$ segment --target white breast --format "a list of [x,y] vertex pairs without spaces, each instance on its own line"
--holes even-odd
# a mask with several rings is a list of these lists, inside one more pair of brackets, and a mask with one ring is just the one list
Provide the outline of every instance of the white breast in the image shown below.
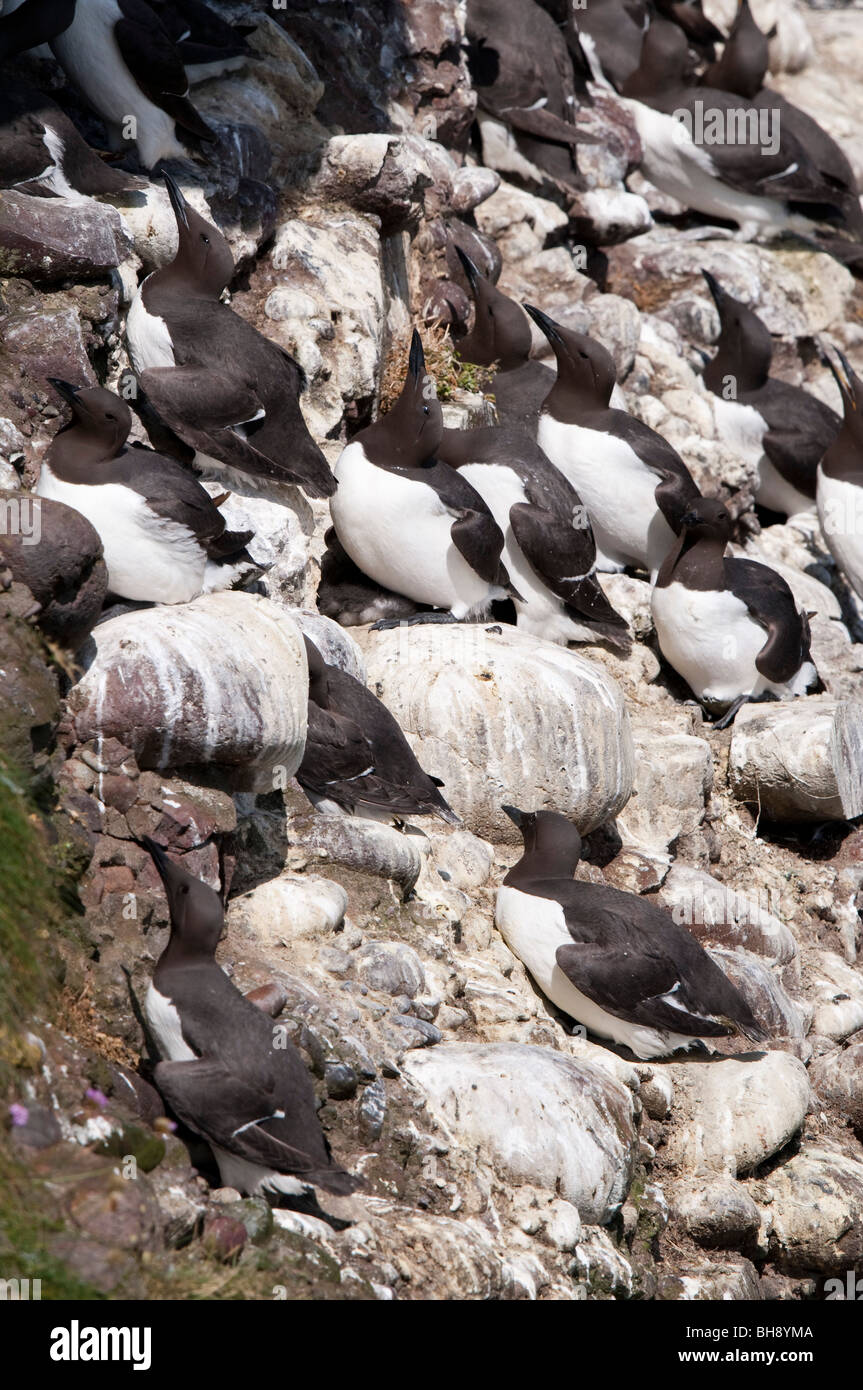
[[498,892],[495,922],[509,948],[522,962],[540,989],[559,1009],[597,1035],[627,1046],[639,1057],[646,1058],[664,1055],[677,1048],[690,1046],[692,1036],[674,1034],[666,1031],[629,1023],[610,1014],[576,988],[557,964],[556,951],[562,945],[572,943],[562,907],[556,900],[539,897],[502,884]]
[[126,331],[128,349],[134,370],[139,373],[151,368],[172,367],[176,365],[171,339],[166,323],[162,318],[148,313],[143,300],[143,284],[132,302],[127,318]]
[[655,493],[660,477],[644,464],[629,444],[614,435],[558,421],[544,411],[539,419],[538,442],[543,450],[577,490],[590,518],[597,549],[597,568],[601,570],[621,569],[628,564],[656,572],[674,541],[674,535],[656,503]]
[[360,442],[355,440],[342,451],[334,470],[339,486],[329,505],[340,542],[356,565],[379,584],[416,601],[452,612],[459,619],[484,611],[501,592],[480,578],[469,566],[452,542],[451,529],[454,518],[429,486],[391,473],[370,463]]
[[85,516],[99,533],[109,574],[109,590],[121,597],[134,600],[167,603],[188,602],[203,590],[207,562],[205,553],[188,527],[157,517],[147,506],[144,498],[130,489],[117,484],[89,486],[69,483],[57,478],[48,465],[43,464],[36,490],[38,495],[63,502]]
[[[118,149],[128,145],[130,139],[136,141],[142,162],[151,169],[160,159],[185,156],[186,151],[176,138],[174,120],[147,98],[126,66],[114,34],[114,25],[124,16],[116,0],[77,0],[74,20],[66,31],[51,41],[51,48],[62,67],[108,124],[113,146]],[[134,134],[128,124],[130,116],[134,121]]]
[[514,600],[517,616],[517,626],[532,634],[558,643],[589,639],[593,634],[586,628],[575,624],[568,616],[561,600],[545,585],[518,545],[510,521],[511,506],[528,501],[523,482],[513,470],[505,466],[478,464],[462,467],[459,471],[483,498],[503,533],[505,542],[503,556],[510,579],[522,598]]
[[145,1018],[162,1060],[173,1061],[184,1061],[195,1060],[196,1055],[183,1038],[179,1013],[173,1003],[156,989],[155,985],[151,983],[145,998],[144,1009]]
[[652,611],[660,647],[665,658],[687,682],[700,701],[728,704],[741,695],[759,694],[773,686],[756,670],[755,659],[767,640],[766,630],[751,617],[744,602],[729,591],[695,591],[675,581],[669,586],[652,590]]
[[863,489],[855,484],[826,475],[819,464],[817,472],[817,507],[823,533],[831,553],[857,594],[863,596]]

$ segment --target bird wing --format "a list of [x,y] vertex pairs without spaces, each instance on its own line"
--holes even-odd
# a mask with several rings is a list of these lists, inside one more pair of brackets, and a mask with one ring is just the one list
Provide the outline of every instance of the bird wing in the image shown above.
[[623,632],[627,631],[627,622],[614,609],[603,592],[594,573],[595,545],[587,515],[579,525],[579,513],[575,512],[570,525],[556,513],[530,503],[517,503],[510,510],[510,521],[514,537],[529,563],[546,586],[581,618],[589,622],[608,625]]
[[150,510],[159,517],[187,527],[193,534],[211,558],[239,550],[253,537],[254,532],[231,533],[227,531],[224,519],[210,496],[193,475],[176,461],[162,456],[140,445],[126,450],[111,467],[112,477],[115,473],[119,481],[144,497]]
[[185,130],[204,140],[214,140],[215,136],[188,100],[189,85],[184,66],[178,50],[153,9],[141,0],[119,0],[122,17],[114,24],[114,35],[123,60],[140,88],[151,101],[165,111]]
[[803,436],[795,429],[770,429],[762,436],[762,449],[780,474],[799,491],[812,499],[814,507],[816,486],[817,467],[825,451],[824,444],[816,438]]
[[325,710],[310,700],[308,707],[308,733],[303,760],[297,777],[320,792],[374,772],[374,756],[372,746],[354,721],[348,717]]
[[[659,908],[618,890],[574,882],[563,903],[566,924],[573,941],[557,948],[556,962],[576,988],[611,1014],[632,1023],[698,1036],[724,1036],[731,1020],[756,1037],[761,1031],[743,997],[690,933]],[[649,919],[646,925],[634,922],[634,915]]]
[[179,1120],[207,1140],[248,1161],[283,1172],[302,1174],[321,1169],[321,1160],[269,1133],[263,1126],[267,1121],[283,1119],[272,1087],[243,1080],[215,1059],[200,1058],[191,1061],[161,1062],[155,1067],[154,1078],[158,1090]]
[[453,543],[472,569],[486,582],[513,591],[509,578],[501,557],[505,538],[482,497],[458,471],[446,463],[432,459],[426,468],[405,470],[407,475],[423,482],[434,489],[444,507],[454,518],[451,530]]
[[790,680],[809,657],[810,637],[808,619],[799,612],[792,591],[782,576],[768,566],[752,560],[726,558],[724,562],[727,587],[745,603],[751,615],[768,632],[767,640],[754,661],[758,671],[770,681],[780,683]]

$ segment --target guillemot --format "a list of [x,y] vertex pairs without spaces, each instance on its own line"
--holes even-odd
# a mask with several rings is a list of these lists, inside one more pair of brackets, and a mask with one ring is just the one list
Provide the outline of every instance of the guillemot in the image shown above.
[[534,440],[520,430],[510,427],[490,427],[467,430],[444,430],[437,457],[460,471],[486,502],[504,537],[503,561],[519,592],[514,601],[518,626],[529,633],[557,643],[606,641],[625,649],[630,645],[627,623],[611,605],[600,586],[595,573],[596,547],[586,507],[564,474],[552,464]]
[[147,276],[129,310],[126,331],[132,365],[149,404],[179,439],[195,450],[195,468],[224,478],[240,491],[289,484],[299,486],[311,497],[331,496],[337,486],[325,459],[309,433],[297,401],[306,379],[293,358],[220,300],[234,274],[233,256],[225,237],[187,203],[174,178],[164,175],[178,228],[178,249],[173,262]]
[[42,196],[62,197],[74,201],[90,196],[118,197],[146,189],[146,181],[121,169],[112,168],[88,145],[66,114],[48,97],[31,85],[6,78],[0,93],[0,186]]
[[731,517],[721,502],[701,497],[692,504],[682,519],[682,534],[662,565],[651,596],[652,613],[661,652],[709,712],[725,711],[713,726],[722,729],[732,722],[742,703],[765,698],[788,699],[805,694],[819,679],[810,655],[810,634],[807,614],[798,608],[789,586],[777,572],[760,562],[724,556],[731,532]]
[[[216,137],[188,99],[189,83],[179,54],[155,11],[143,0],[74,0],[74,18],[51,39],[51,50],[66,74],[106,123],[111,148],[120,151],[135,143],[143,166],[151,170],[161,159],[186,157],[187,149],[176,133],[179,128],[185,140],[212,141]],[[68,0],[45,0],[47,4],[67,6]]]
[[691,84],[689,52],[684,34],[673,24],[656,18],[645,35],[640,66],[623,85],[622,94],[634,118],[643,150],[642,171],[655,186],[697,212],[737,223],[741,240],[792,232],[817,241],[820,233],[843,230],[853,237],[857,233],[848,216],[846,195],[820,167],[817,148],[810,148],[801,123],[784,119],[771,91],[758,104],[731,93]]
[[738,10],[719,59],[707,66],[699,81],[702,86],[736,93],[748,99],[754,98],[763,87],[769,61],[769,38],[756,23],[747,0],[739,0]]
[[461,823],[439,791],[440,782],[424,772],[394,716],[367,687],[345,670],[326,662],[312,640],[304,637],[309,669],[308,733],[302,762],[295,776],[316,809],[329,813],[355,814],[400,825],[408,817],[432,815],[450,824]]
[[254,534],[228,532],[221,513],[200,483],[176,461],[139,446],[126,447],[133,416],[125,402],[103,388],[78,388],[53,377],[50,382],[72,409],[72,420],[55,436],[42,463],[36,493],[70,505],[88,519],[102,539],[110,592],[125,599],[165,603],[185,603],[202,593],[227,588],[252,567],[244,548]]
[[509,598],[513,590],[501,558],[504,538],[488,507],[473,487],[455,470],[436,458],[443,430],[442,413],[431,377],[427,373],[421,339],[414,329],[404,389],[389,412],[359,434],[344,448],[334,468],[339,487],[329,506],[339,543],[360,570],[381,586],[440,611],[419,613],[405,620],[412,623],[454,621],[485,615],[494,601]]
[[43,46],[69,26],[74,18],[76,0],[12,0],[4,6],[0,22],[0,61]]
[[832,357],[827,358],[841,392],[843,407],[843,418],[839,432],[819,463],[817,471],[817,507],[823,535],[837,564],[857,594],[863,597],[863,384],[842,353],[835,349],[839,362],[838,368]]
[[673,542],[687,504],[700,494],[687,468],[671,445],[648,426],[609,404],[615,383],[615,365],[609,352],[594,339],[561,327],[534,306],[524,306],[551,343],[557,362],[557,377],[540,413],[537,437],[540,447],[576,490],[587,509],[596,543],[598,569],[603,570],[637,566],[655,574]]
[[604,885],[573,880],[582,850],[581,836],[571,822],[554,811],[527,812],[504,804],[503,809],[521,831],[524,844],[522,859],[506,874],[498,894],[494,920],[508,946],[522,962],[540,989],[559,1009],[602,1038],[627,1046],[639,1059],[657,1058],[697,1044],[699,1040],[741,1033],[758,1042],[766,1036],[744,998],[685,927],[676,923],[670,914],[641,897]]
[[170,939],[156,965],[143,1012],[161,1058],[154,1072],[155,1086],[176,1117],[209,1144],[218,1163],[222,1184],[248,1194],[308,1196],[313,1185],[338,1195],[348,1195],[362,1185],[334,1161],[317,1115],[314,1085],[288,1033],[278,1037],[265,1012],[242,995],[214,959],[225,923],[219,894],[170,860],[163,848],[145,836],[141,842],[150,853],[164,886],[170,912]]
[[755,501],[771,510],[790,515],[814,509],[817,464],[839,431],[841,420],[831,408],[806,391],[769,375],[773,346],[769,331],[754,311],[726,291],[709,271],[702,271],[719,313],[720,329],[717,352],[705,368],[704,383],[716,398],[715,413],[722,435],[735,448],[757,459],[758,477]]
[[456,252],[465,274],[475,306],[474,323],[469,333],[454,342],[462,360],[483,367],[497,366],[487,391],[494,396],[496,410],[501,424],[520,426],[534,432],[542,403],[554,384],[555,372],[549,365],[530,359],[532,336],[529,320],[521,306],[497,288],[457,245]]

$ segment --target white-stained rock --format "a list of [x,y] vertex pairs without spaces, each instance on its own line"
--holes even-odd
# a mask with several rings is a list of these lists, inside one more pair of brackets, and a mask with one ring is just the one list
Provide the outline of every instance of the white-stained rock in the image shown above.
[[610,1220],[623,1202],[632,1176],[636,1146],[632,1093],[599,1070],[547,1049],[518,1044],[447,1044],[426,1052],[408,1055],[403,1065],[426,1096],[428,1107],[456,1144],[481,1153],[505,1181],[524,1182],[550,1189],[575,1206],[584,1222],[603,1224]]
[[863,1163],[828,1142],[806,1146],[762,1181],[752,1184],[751,1192],[757,1202],[766,1205],[769,1224],[769,1257],[781,1272],[833,1274],[860,1267],[863,1256]]
[[775,820],[845,820],[863,814],[863,702],[811,697],[787,703],[743,706],[735,721],[729,760],[729,781],[736,798],[759,807],[762,813]]
[[363,634],[370,685],[399,721],[424,768],[444,781],[449,799],[470,831],[498,843],[519,842],[518,834],[499,806],[508,801],[528,809],[552,808],[570,816],[584,833],[619,812],[630,795],[634,771],[633,747],[623,698],[615,682],[598,666],[582,656],[506,627],[446,624],[418,626]]
[[228,913],[229,929],[233,923],[251,933],[263,945],[290,944],[299,939],[318,939],[328,937],[343,924],[348,901],[347,894],[342,886],[330,880],[313,874],[303,875],[285,873],[257,886],[247,893],[231,901]]
[[810,954],[806,962],[807,994],[813,1007],[812,1031],[838,1042],[863,1027],[863,974],[851,966],[836,952],[818,950]]
[[849,1120],[858,1133],[863,1133],[863,1042],[856,1042],[839,1052],[830,1052],[813,1062],[810,1067],[810,1078],[815,1091],[819,1097],[834,1104],[843,1118]]
[[429,826],[428,831],[432,846],[433,867],[442,879],[456,889],[469,890],[479,887],[486,883],[491,875],[494,863],[494,851],[491,845],[468,831],[457,829],[446,835]]
[[662,887],[662,900],[676,922],[685,926],[701,941],[721,946],[741,947],[780,964],[785,964],[794,958],[798,949],[793,933],[770,908],[774,904],[768,895],[762,903],[759,888],[751,894],[740,893],[703,871],[675,862]]
[[114,736],[133,751],[141,768],[216,768],[233,789],[268,790],[287,783],[301,762],[306,738],[308,672],[304,646],[296,626],[282,609],[267,600],[243,593],[229,592],[202,596],[191,603],[126,612],[99,625],[80,654],[86,672],[68,696],[68,707],[78,742]]
[[[261,567],[260,588],[269,599],[284,605],[294,605],[304,600],[308,572],[310,548],[308,532],[311,528],[310,508],[301,495],[297,494],[296,509],[265,497],[232,492],[219,508],[228,529],[239,531],[253,530],[254,536],[246,548],[255,564]],[[204,484],[212,496],[224,496],[224,486],[219,481]]]
[[384,294],[379,236],[368,218],[347,208],[334,209],[318,206],[302,217],[293,217],[279,225],[270,257],[278,282],[265,301],[266,333],[294,356],[308,376],[309,390],[302,398],[304,414],[313,436],[320,439],[341,422],[346,404],[376,398],[384,327]]
[[699,1062],[693,1061],[669,1064],[675,1088],[674,1122],[669,1132],[665,1156],[673,1167],[698,1172],[708,1171],[728,1173],[733,1177],[757,1166],[783,1147],[802,1124],[809,1104],[810,1090],[805,1067],[795,1056],[785,1052],[771,1052]]
[[688,734],[664,731],[653,721],[633,720],[633,737],[636,755],[636,774],[632,797],[617,817],[617,826],[624,845],[667,867],[670,847],[680,836],[697,829],[704,817],[706,800],[712,788],[713,765],[710,747],[706,740]]
[[426,984],[422,963],[416,952],[406,943],[394,941],[371,941],[360,947],[356,954],[356,976],[371,989],[395,996],[404,995],[411,999],[424,992]]
[[423,856],[429,851],[428,841],[420,834],[406,834],[386,824],[362,817],[314,814],[307,817],[293,817],[289,824],[288,867],[304,867],[309,858],[337,863],[395,881],[406,895],[411,892],[421,872]]
[[757,1020],[765,1030],[768,1040],[787,1038],[799,1043],[805,1035],[808,1016],[790,997],[775,972],[756,956],[748,952],[714,947],[708,953],[737,988],[749,1005]]
[[305,609],[291,609],[291,616],[303,633],[312,641],[328,664],[337,666],[364,684],[366,680],[365,662],[361,649],[348,632],[337,623],[313,610]]

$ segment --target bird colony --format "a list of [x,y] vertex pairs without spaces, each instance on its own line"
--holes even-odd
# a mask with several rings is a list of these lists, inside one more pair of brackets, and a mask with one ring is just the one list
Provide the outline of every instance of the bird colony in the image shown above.
[[789,0],[404,0],[266,5],[230,0],[7,0],[0,10],[0,871],[1,1162],[50,1276],[88,1296],[527,1300],[803,1300],[834,1295],[863,1260],[863,146],[863,15]]

